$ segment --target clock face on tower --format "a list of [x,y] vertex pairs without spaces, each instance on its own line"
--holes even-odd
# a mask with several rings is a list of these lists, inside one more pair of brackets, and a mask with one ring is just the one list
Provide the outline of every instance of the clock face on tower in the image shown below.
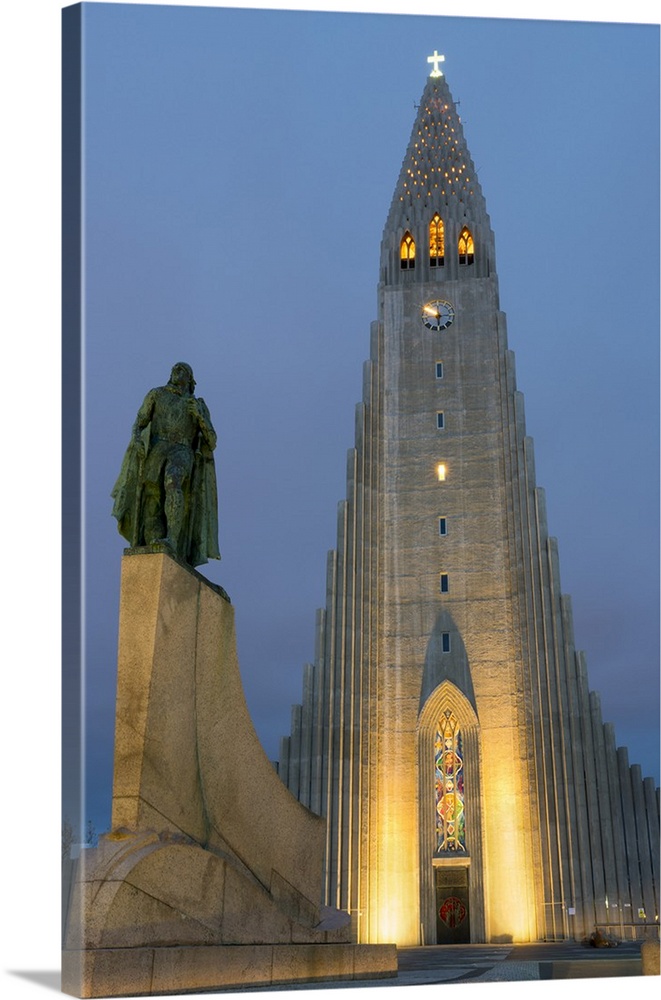
[[454,320],[455,316],[454,308],[450,302],[446,300],[435,300],[425,304],[422,308],[422,321],[425,326],[432,330],[442,330],[448,328]]

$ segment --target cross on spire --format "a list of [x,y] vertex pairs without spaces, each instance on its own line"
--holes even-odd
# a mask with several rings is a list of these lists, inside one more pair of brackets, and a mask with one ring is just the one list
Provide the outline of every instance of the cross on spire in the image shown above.
[[432,72],[430,74],[431,77],[440,77],[444,75],[439,68],[439,63],[444,61],[445,58],[444,55],[439,55],[436,49],[433,55],[427,58],[427,63],[433,63],[434,65]]

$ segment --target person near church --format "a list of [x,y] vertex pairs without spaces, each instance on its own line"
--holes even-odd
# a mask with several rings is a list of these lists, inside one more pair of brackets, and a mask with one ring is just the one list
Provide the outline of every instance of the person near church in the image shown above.
[[220,556],[218,545],[217,488],[213,453],[217,440],[208,409],[203,399],[194,395],[195,383],[191,366],[182,362],[174,365],[167,385],[149,390],[139,410],[119,476],[111,494],[114,500],[113,515],[117,520],[119,533],[128,540],[132,548],[157,545],[166,547],[180,560],[194,567]]

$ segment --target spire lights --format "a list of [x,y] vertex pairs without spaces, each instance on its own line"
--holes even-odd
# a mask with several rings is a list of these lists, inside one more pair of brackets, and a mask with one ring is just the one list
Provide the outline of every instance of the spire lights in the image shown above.
[[436,78],[438,77],[442,77],[443,75],[439,68],[439,63],[444,62],[445,58],[444,55],[439,55],[436,49],[433,55],[427,58],[427,62],[434,64],[430,77]]

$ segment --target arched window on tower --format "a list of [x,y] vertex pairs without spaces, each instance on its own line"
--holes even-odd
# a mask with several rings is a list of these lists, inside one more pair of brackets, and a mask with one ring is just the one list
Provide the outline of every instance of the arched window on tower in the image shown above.
[[472,234],[468,228],[464,227],[461,232],[459,238],[458,245],[459,261],[460,265],[470,265],[474,263],[474,242]]
[[415,242],[410,232],[406,231],[402,239],[400,246],[400,265],[402,269],[410,269],[415,267],[415,261],[416,247]]
[[429,225],[429,243],[430,267],[444,266],[444,249],[445,243],[444,224],[438,213],[435,213]]
[[466,852],[466,836],[464,810],[464,767],[462,735],[456,718],[452,711],[446,710],[438,722],[434,745],[435,767],[435,810],[436,822],[435,855]]

